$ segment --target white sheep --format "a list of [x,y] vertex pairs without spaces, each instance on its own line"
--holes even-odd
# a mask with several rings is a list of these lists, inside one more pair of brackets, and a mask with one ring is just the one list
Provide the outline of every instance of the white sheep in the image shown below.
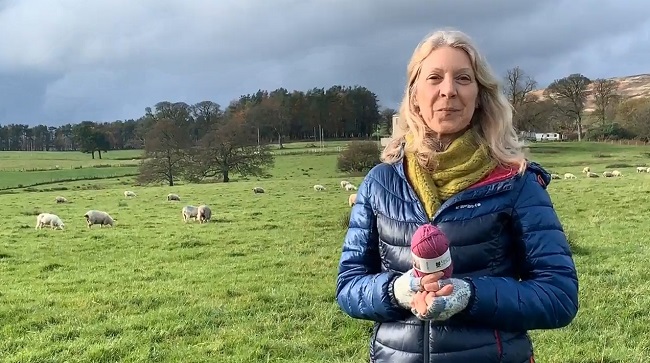
[[608,171],[604,171],[603,174],[604,177],[614,177],[614,174],[613,173]]
[[357,194],[355,193],[353,194],[351,194],[348,199],[349,206],[352,207],[356,201]]
[[646,167],[639,166],[641,167],[637,167],[636,170],[637,173],[643,172],[647,172],[648,168]]
[[341,188],[345,188],[347,186],[345,185],[352,184],[348,181],[344,180],[340,182],[340,184]]
[[257,194],[258,193],[265,193],[264,189],[261,187],[256,187],[252,188],[253,192]]
[[587,177],[590,178],[596,178],[601,177],[597,174],[592,172],[587,172]]
[[612,175],[615,177],[619,177],[623,176],[621,172],[617,170],[613,170],[615,171],[612,171]]
[[351,191],[355,190],[356,192],[357,188],[357,187],[352,184],[348,184],[345,186],[345,190],[347,191]]
[[204,205],[202,205],[198,207],[198,219],[200,223],[207,223],[211,218],[211,210],[208,206]]
[[590,172],[590,167],[584,167],[582,171],[582,173],[585,173],[586,174]]
[[190,220],[191,218],[198,219],[198,208],[194,206],[190,205],[189,205],[182,208],[182,213],[183,221],[186,222]]
[[564,175],[564,179],[576,179],[576,176],[574,174],[570,173],[565,173]]
[[314,185],[313,188],[316,191],[323,191],[327,189],[324,186],[320,185]]
[[551,176],[552,179],[561,179],[560,175],[552,173]]
[[67,203],[67,199],[65,197],[61,196],[57,196],[55,199],[56,203]]
[[136,193],[132,191],[124,191],[124,196],[127,197],[136,197]]
[[87,227],[91,229],[91,226],[96,224],[100,225],[100,228],[104,226],[109,226],[113,227],[116,220],[111,217],[107,212],[96,210],[88,210],[84,215],[87,223]]
[[56,215],[49,213],[40,213],[36,219],[36,225],[35,229],[41,229],[43,226],[48,225],[53,229],[59,229],[63,230],[65,226],[61,218]]
[[180,201],[180,197],[176,194],[171,193],[167,195],[167,201]]

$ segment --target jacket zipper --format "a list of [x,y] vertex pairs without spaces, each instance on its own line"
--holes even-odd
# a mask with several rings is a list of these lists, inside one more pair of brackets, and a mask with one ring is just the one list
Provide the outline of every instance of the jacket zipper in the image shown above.
[[[436,218],[449,206],[459,202],[482,198],[486,196],[486,193],[481,193],[474,197],[464,197],[466,190],[460,193],[444,202],[430,219],[426,217],[426,213],[423,204],[419,199],[413,188],[408,181],[406,183],[409,190],[420,208],[420,211],[425,218],[429,223],[433,223]],[[424,363],[430,363],[430,327],[431,323],[427,321],[424,321],[423,338],[424,345],[423,350],[423,355]],[[500,194],[501,193],[512,189],[512,184],[506,186],[502,189],[494,193],[490,193],[490,195]],[[472,190],[473,193],[476,193],[476,190]],[[488,187],[486,186],[488,185],[480,187],[481,188]]]

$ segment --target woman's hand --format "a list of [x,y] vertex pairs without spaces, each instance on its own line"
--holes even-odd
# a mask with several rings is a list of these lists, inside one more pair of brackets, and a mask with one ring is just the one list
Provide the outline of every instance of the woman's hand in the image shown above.
[[[414,315],[423,320],[445,320],[463,310],[467,305],[471,297],[471,288],[468,282],[460,279],[452,278],[438,281],[440,286],[433,287],[438,288],[437,291],[422,291],[415,293],[411,301],[411,309]],[[438,285],[437,281],[434,285]]]
[[420,291],[433,292],[440,292],[441,295],[449,295],[454,287],[450,287],[445,290],[441,288],[440,280],[444,274],[441,272],[437,272],[435,273],[427,274],[421,278],[420,283]]

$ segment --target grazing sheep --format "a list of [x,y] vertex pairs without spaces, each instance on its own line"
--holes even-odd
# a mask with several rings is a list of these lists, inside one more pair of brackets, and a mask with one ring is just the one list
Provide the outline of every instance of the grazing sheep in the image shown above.
[[264,189],[261,187],[255,187],[251,190],[253,190],[253,192],[257,194],[258,193],[265,193]]
[[198,208],[194,206],[189,205],[184,207],[183,206],[182,213],[183,221],[186,222],[190,220],[191,218],[198,219]]
[[646,167],[640,167],[642,166],[636,168],[636,170],[637,173],[643,172],[647,172],[648,168]]
[[612,171],[613,176],[618,177],[619,177],[623,176],[621,172],[617,170],[613,170],[615,171]]
[[345,190],[348,191],[357,190],[357,187],[352,184],[348,184],[345,186]]
[[603,174],[604,177],[614,177],[614,174],[613,173],[608,171],[604,171]]
[[136,197],[136,193],[132,191],[125,191],[124,194],[125,197]]
[[353,194],[351,194],[348,199],[349,206],[352,207],[356,201],[357,194],[355,193]]
[[42,213],[37,216],[36,221],[36,225],[35,229],[41,229],[43,226],[48,225],[53,229],[59,229],[63,230],[65,226],[61,218],[56,215],[49,213]]
[[348,181],[344,180],[340,182],[340,184],[341,188],[345,188],[347,186],[345,185],[352,184]]
[[314,185],[313,188],[316,191],[323,191],[327,189],[324,186],[320,185]]
[[207,223],[211,218],[211,210],[208,206],[204,205],[202,205],[198,207],[198,219],[200,223]]
[[96,224],[100,225],[100,228],[105,225],[113,227],[115,222],[115,221],[107,212],[96,210],[90,210],[84,214],[87,223],[87,227],[91,229],[91,226]]
[[564,175],[564,179],[576,179],[576,176],[574,174],[570,173],[565,173]]
[[597,174],[592,172],[588,172],[587,175],[588,178],[596,178],[601,177]]
[[65,197],[61,196],[57,196],[55,199],[56,203],[67,203],[67,199]]
[[585,173],[586,174],[590,172],[590,167],[585,167],[584,169],[583,167],[582,173]]
[[171,193],[167,195],[167,201],[180,201],[180,197],[176,194]]
[[551,174],[551,178],[554,179],[561,179],[560,175],[556,174],[552,173],[554,174]]

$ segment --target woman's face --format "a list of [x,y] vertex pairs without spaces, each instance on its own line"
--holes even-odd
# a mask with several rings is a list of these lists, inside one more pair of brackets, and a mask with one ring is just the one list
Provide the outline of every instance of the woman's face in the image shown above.
[[468,127],[477,106],[479,89],[469,57],[466,52],[461,49],[449,47],[440,47],[432,52],[423,60],[420,74],[416,82],[416,91],[415,98],[419,113],[426,124],[438,137],[457,133]]

